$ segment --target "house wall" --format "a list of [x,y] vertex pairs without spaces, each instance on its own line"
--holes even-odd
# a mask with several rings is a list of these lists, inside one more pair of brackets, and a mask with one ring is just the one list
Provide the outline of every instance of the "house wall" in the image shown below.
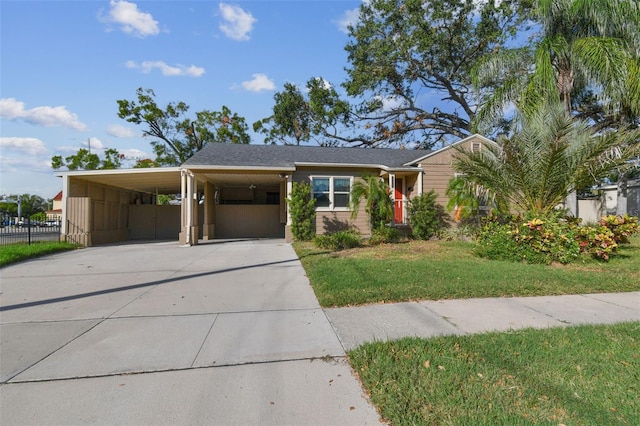
[[276,204],[270,205],[249,204],[245,205],[221,204],[216,206],[215,224],[216,238],[285,238],[284,224],[280,223],[280,206]]
[[[452,147],[451,148],[442,150],[427,158],[420,162],[423,172],[423,192],[428,192],[433,189],[437,194],[436,201],[444,207],[448,204],[449,199],[446,195],[446,190],[451,179],[455,177],[455,171],[452,165],[456,153],[456,149]],[[456,145],[459,147],[471,151],[473,144],[480,143],[483,148],[486,142],[479,138],[470,138],[465,142]]]
[[85,246],[92,246],[91,235],[89,231],[91,228],[91,201],[89,197],[67,197],[67,225],[65,238],[69,242],[76,243]]
[[180,205],[158,205],[149,204],[145,205],[131,205],[129,208],[129,239],[133,240],[154,239],[177,239],[180,232]]
[[[351,211],[330,211],[316,210],[316,217],[315,222],[316,234],[320,235],[348,229],[356,229],[363,235],[370,235],[371,231],[368,222],[368,218],[364,206],[366,201],[362,200],[356,218],[351,219]],[[316,169],[302,169],[294,173],[293,178],[293,182],[302,182],[310,184],[312,176],[352,177],[356,179],[366,174],[378,175],[378,170],[361,169],[347,170],[337,169],[324,169],[320,171]]]
[[67,199],[67,239],[86,246],[91,246],[130,240],[147,239],[177,239],[180,231],[180,206],[158,206],[154,204],[154,196],[150,194],[145,194],[73,178],[69,181],[69,195]]

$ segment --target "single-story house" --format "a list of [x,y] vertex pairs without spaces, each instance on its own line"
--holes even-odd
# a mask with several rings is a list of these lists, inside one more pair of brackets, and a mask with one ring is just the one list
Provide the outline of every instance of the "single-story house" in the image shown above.
[[[207,240],[221,238],[291,238],[290,227],[291,221],[286,202],[294,182],[308,182],[317,201],[316,232],[322,234],[346,227],[358,228],[365,235],[370,232],[363,207],[356,218],[352,218],[349,206],[349,193],[354,181],[365,175],[379,176],[388,182],[394,204],[393,224],[407,224],[407,202],[414,197],[433,189],[438,193],[438,203],[446,204],[445,191],[449,180],[456,175],[451,165],[455,144],[470,150],[479,150],[491,141],[477,133],[436,151],[399,149],[365,149],[361,148],[226,144],[210,143],[179,167],[59,172],[63,182],[63,236],[88,246],[130,240],[176,238],[183,245],[195,245],[200,239]],[[181,205],[156,205],[159,194],[180,194]]]

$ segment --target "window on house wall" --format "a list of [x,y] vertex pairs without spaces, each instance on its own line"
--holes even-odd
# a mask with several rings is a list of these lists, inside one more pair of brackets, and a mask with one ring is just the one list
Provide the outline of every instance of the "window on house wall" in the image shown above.
[[312,177],[313,196],[316,200],[316,208],[323,210],[348,210],[349,206],[350,194],[352,179],[351,177]]
[[471,147],[471,151],[474,153],[479,153],[482,149],[482,144],[479,142],[472,142]]

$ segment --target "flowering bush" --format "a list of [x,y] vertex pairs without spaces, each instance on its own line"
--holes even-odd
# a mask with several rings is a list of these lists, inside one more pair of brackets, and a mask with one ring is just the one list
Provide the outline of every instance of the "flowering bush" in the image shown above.
[[616,252],[619,244],[628,242],[631,235],[640,232],[640,227],[637,217],[623,216],[605,216],[597,225],[582,226],[579,219],[563,217],[559,214],[552,214],[546,217],[531,215],[527,217],[515,216],[500,219],[495,217],[488,219],[484,224],[478,238],[479,254],[492,259],[523,261],[530,263],[546,263],[559,262],[565,264],[577,259],[582,252],[598,259],[606,261]]
[[602,218],[599,222],[600,225],[607,228],[612,232],[617,243],[629,243],[629,237],[634,234],[640,233],[640,226],[638,223],[638,217],[633,217],[626,214],[622,216],[609,215]]
[[568,263],[574,260],[579,256],[580,250],[579,244],[575,237],[575,229],[558,217],[552,215],[548,217],[537,217],[523,218],[519,216],[512,217],[506,222],[494,219],[486,221],[478,239],[480,247],[480,254],[493,259],[524,261],[531,263],[543,263],[548,264],[553,262]]
[[618,245],[615,239],[614,233],[606,227],[600,225],[595,226],[583,226],[579,228],[576,238],[579,242],[580,250],[583,253],[587,253],[599,259],[608,260],[612,254],[616,252]]

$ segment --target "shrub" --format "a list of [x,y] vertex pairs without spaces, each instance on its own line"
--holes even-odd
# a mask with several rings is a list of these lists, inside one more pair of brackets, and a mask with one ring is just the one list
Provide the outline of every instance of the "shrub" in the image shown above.
[[603,260],[609,260],[610,256],[615,252],[618,246],[616,242],[614,233],[606,227],[601,225],[578,227],[576,239],[578,240],[581,252],[589,254],[596,258]]
[[437,235],[443,229],[449,227],[449,218],[443,206],[436,203],[437,194],[432,190],[412,199],[409,203],[408,208],[409,219],[412,229],[413,236],[419,239],[427,240]]
[[576,228],[569,223],[556,215],[552,214],[545,217],[525,217],[515,216],[506,222],[493,218],[487,220],[481,230],[478,239],[479,247],[478,254],[492,259],[496,259],[548,264],[555,262],[566,264],[578,258],[580,251],[580,244],[576,238]]
[[396,243],[400,241],[401,237],[400,233],[397,229],[388,226],[384,226],[373,230],[371,237],[369,239],[369,245],[377,245],[387,243]]
[[359,232],[355,230],[347,230],[343,231],[339,231],[329,235],[319,235],[315,237],[314,242],[317,247],[334,251],[337,251],[361,246],[361,242],[362,238]]
[[292,187],[291,198],[287,200],[292,223],[291,227],[291,231],[295,240],[300,241],[309,241],[315,236],[314,221],[316,213],[315,208],[316,199],[312,197],[312,191],[310,185],[303,182],[294,182]]
[[550,263],[555,262],[568,263],[578,258],[580,253],[588,254],[597,259],[606,261],[617,252],[618,244],[628,242],[631,235],[640,232],[637,218],[627,216],[606,216],[598,224],[582,225],[580,219],[562,216],[562,213],[556,212],[545,216],[516,216],[505,219],[494,217],[486,220],[478,238],[478,254],[493,259],[524,261],[531,263]]
[[638,223],[638,217],[633,217],[626,214],[623,216],[619,216],[609,215],[603,218],[598,222],[601,226],[605,227],[611,231],[614,237],[616,243],[622,243],[627,244],[630,242],[629,237],[634,234],[640,233],[640,226]]

